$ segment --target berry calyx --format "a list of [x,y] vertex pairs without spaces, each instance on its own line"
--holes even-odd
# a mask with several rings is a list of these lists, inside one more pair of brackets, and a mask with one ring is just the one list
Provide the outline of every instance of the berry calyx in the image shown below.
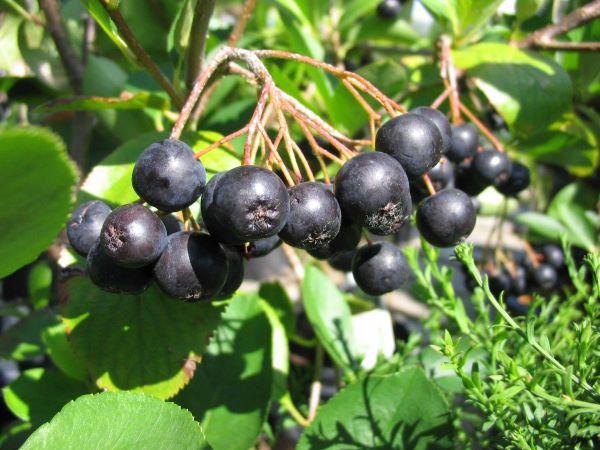
[[442,153],[446,153],[452,144],[452,129],[450,123],[445,115],[438,110],[431,108],[432,107],[421,106],[411,110],[410,113],[420,115],[432,121],[436,126],[442,137]]
[[385,242],[380,242],[366,245],[359,248],[354,256],[352,264],[352,272],[357,285],[366,293],[370,295],[381,295],[392,291],[402,286],[408,279],[411,272],[407,261],[401,250],[392,244]]
[[87,255],[98,238],[99,238],[102,226],[105,220],[111,212],[111,208],[105,203],[98,200],[86,202],[78,206],[73,212],[67,223],[66,230],[69,242],[75,251],[83,256]]
[[474,126],[470,124],[463,124],[461,125],[452,126],[452,131],[451,144],[446,154],[447,158],[456,163],[459,163],[465,159],[476,155],[479,144],[479,137]]
[[194,158],[194,153],[188,145],[178,140],[162,140],[151,145],[140,155],[134,167],[132,178],[132,184],[135,191],[144,201],[162,211],[169,212],[179,211],[189,206],[199,198],[205,186],[206,172],[201,162]]
[[309,254],[314,257],[322,260],[331,258],[338,254],[338,253],[351,251],[355,250],[360,241],[362,235],[360,226],[348,220],[342,219],[341,227],[337,235],[331,242],[324,246],[316,249],[309,250]]

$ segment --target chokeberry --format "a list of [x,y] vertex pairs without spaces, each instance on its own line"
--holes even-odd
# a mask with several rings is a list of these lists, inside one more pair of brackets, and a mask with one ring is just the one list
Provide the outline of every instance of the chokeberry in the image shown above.
[[543,263],[538,265],[532,269],[532,277],[534,282],[538,286],[543,290],[549,290],[555,287],[558,277],[557,273],[555,268],[549,264]]
[[530,306],[529,302],[525,301],[524,297],[516,296],[507,296],[505,301],[508,308],[513,314],[518,315],[525,315],[528,313]]
[[456,166],[455,171],[455,187],[461,190],[471,196],[474,197],[478,195],[490,185],[475,175],[473,165],[473,159],[471,158],[463,161]]
[[442,140],[442,153],[446,153],[449,149],[452,143],[452,131],[451,126],[446,116],[438,110],[428,107],[422,106],[412,109],[410,112],[427,118],[435,124],[441,134]]
[[170,235],[183,230],[185,225],[177,217],[171,214],[167,214],[169,215],[162,216],[161,219],[166,229],[167,235]]
[[228,257],[219,243],[210,236],[205,234],[188,232],[179,232],[169,236],[164,250],[154,267],[154,276],[160,288],[167,294],[173,297],[189,300],[206,300],[216,297],[222,290],[228,278]]
[[212,206],[214,192],[218,182],[225,172],[219,172],[212,177],[206,185],[201,200],[201,221],[204,225],[212,237],[221,242],[231,245],[242,245],[244,242],[231,236],[220,224],[216,216],[216,208]]
[[[204,208],[208,216],[229,235],[234,239],[243,242],[250,242],[275,235],[282,230],[288,219],[290,208],[289,196],[285,186],[279,177],[269,170],[253,166],[240,166],[223,174],[217,181],[212,194],[212,201]],[[207,221],[207,227],[212,231]]]
[[352,269],[352,262],[357,251],[355,248],[354,250],[346,251],[339,252],[328,258],[328,262],[331,267],[339,271],[344,272],[350,272]]
[[393,157],[381,152],[366,152],[358,155],[346,162],[338,172],[335,182],[335,194],[345,217],[363,226],[373,233],[379,235],[388,235],[394,233],[404,223],[411,213],[412,205],[408,180],[403,168]]
[[[453,186],[454,182],[454,166],[449,160],[443,157],[440,160],[427,174],[435,190],[438,191]],[[421,198],[423,198],[430,194],[423,180],[419,178],[413,181],[419,191],[426,195]]]
[[448,247],[456,245],[469,236],[474,227],[476,219],[476,212],[469,196],[458,189],[446,189],[424,200],[418,207],[416,217],[417,227],[423,238],[433,245],[439,247]]
[[500,183],[497,187],[499,192],[507,196],[515,196],[527,188],[530,183],[530,172],[528,168],[522,164],[517,162],[513,162],[510,175],[505,181]]
[[432,121],[421,115],[408,113],[391,119],[384,123],[378,131],[376,138],[376,150],[389,154],[400,162],[409,179],[415,179],[434,167],[441,158],[443,145],[442,136],[438,128]]
[[228,264],[227,278],[223,287],[216,298],[220,299],[224,299],[228,298],[234,294],[242,284],[244,277],[244,261],[242,251],[238,248],[221,244],[221,246],[224,251],[227,258]]
[[384,19],[392,19],[396,17],[400,13],[402,5],[401,0],[382,0],[377,7],[377,12],[378,16]]
[[124,294],[138,294],[144,291],[152,282],[152,273],[150,267],[132,268],[128,268],[117,265],[104,251],[99,237],[90,250],[87,257],[87,266],[86,271],[92,282],[101,289],[111,293]]
[[107,216],[111,213],[111,208],[102,201],[96,200],[86,202],[78,206],[73,212],[67,224],[66,230],[68,239],[71,245],[76,252],[83,256],[87,255],[97,239],[99,238],[102,226]]
[[130,204],[115,209],[105,220],[100,235],[101,245],[105,253],[116,263],[125,267],[140,267],[148,265],[157,260],[165,245],[167,234],[163,223],[158,216],[140,204]]
[[527,273],[526,268],[520,265],[515,265],[514,272],[511,278],[511,292],[515,295],[519,296],[525,294],[527,291]]
[[479,153],[474,157],[472,165],[473,174],[483,183],[491,184],[497,186],[507,181],[510,175],[511,169],[511,163],[507,155],[503,152],[493,149],[488,149]]
[[333,240],[326,245],[322,247],[310,250],[309,253],[314,257],[321,260],[328,259],[341,252],[353,251],[357,246],[361,238],[361,227],[351,221],[342,219],[340,230]]
[[288,190],[290,199],[290,212],[286,223],[279,235],[287,244],[303,249],[315,249],[325,246],[334,239],[340,230],[341,220],[341,211],[338,203],[334,195],[324,184],[317,182],[305,182],[294,186]]
[[479,137],[475,128],[470,124],[461,124],[463,125],[452,126],[452,133],[451,144],[446,154],[447,158],[454,162],[458,163],[469,157],[475,156],[479,142]]
[[132,185],[137,194],[148,203],[162,211],[171,212],[184,209],[196,201],[200,196],[205,186],[206,172],[200,160],[195,159],[194,154],[190,147],[182,141],[176,140],[162,140],[151,145],[140,155],[134,167],[132,179]]
[[562,269],[565,263],[565,259],[564,254],[562,250],[559,246],[552,244],[547,244],[542,247],[542,253],[544,258],[544,262],[550,265],[556,269]]
[[260,257],[265,256],[270,253],[277,248],[282,244],[282,239],[277,235],[275,235],[270,237],[262,239],[249,243],[247,246],[246,254],[248,258],[256,258]]
[[511,287],[511,280],[509,275],[503,270],[495,270],[493,271],[485,270],[482,272],[488,276],[488,280],[490,291],[494,296],[499,296],[503,292],[508,293]]
[[392,291],[399,288],[408,280],[410,273],[410,269],[407,261],[404,255],[400,249],[392,244],[385,242],[379,242],[360,247],[357,251],[352,263],[352,272],[357,285],[366,293],[370,295],[381,295]]

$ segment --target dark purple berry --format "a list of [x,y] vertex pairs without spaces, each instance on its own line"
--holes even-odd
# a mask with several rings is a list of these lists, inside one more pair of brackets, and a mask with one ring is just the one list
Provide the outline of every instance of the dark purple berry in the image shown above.
[[449,149],[452,143],[452,131],[451,126],[446,116],[438,110],[432,108],[430,107],[422,106],[411,110],[410,113],[420,115],[429,119],[435,124],[442,137],[442,153],[446,153]]
[[[454,165],[447,159],[443,157],[440,160],[427,174],[435,190],[438,191],[449,187],[453,187],[454,183]],[[424,181],[420,178],[412,182],[421,193],[422,199],[429,195],[429,192]],[[417,201],[414,197],[412,201]]]
[[493,149],[490,149],[477,153],[473,160],[472,166],[473,174],[483,183],[497,186],[507,181],[510,175],[511,169],[511,163],[506,153]]
[[461,190],[471,196],[474,197],[478,195],[490,185],[482,180],[474,173],[473,163],[473,159],[468,159],[457,165],[455,171],[455,187]]
[[243,241],[236,239],[227,232],[219,223],[216,217],[216,208],[212,206],[214,192],[218,182],[225,172],[219,172],[212,177],[206,185],[205,189],[202,195],[201,204],[201,214],[202,222],[212,237],[221,242],[231,245],[240,245],[244,243]]
[[483,273],[487,275],[489,284],[490,291],[494,296],[499,297],[501,293],[507,294],[511,288],[511,280],[509,275],[503,270],[498,270],[492,271],[484,270]]
[[78,206],[73,212],[67,224],[66,230],[68,239],[74,250],[82,256],[86,256],[100,235],[102,226],[106,218],[111,213],[111,208],[102,201],[96,200],[86,202]]
[[223,287],[216,298],[221,299],[225,299],[230,297],[238,290],[242,283],[244,278],[244,260],[242,252],[239,248],[225,245],[221,245],[227,257],[228,265],[227,278]]
[[377,13],[380,18],[385,19],[392,19],[398,16],[401,10],[402,4],[400,0],[382,0],[377,7]]
[[246,253],[248,258],[256,258],[265,256],[277,248],[281,245],[282,241],[280,237],[276,235],[267,238],[261,239],[248,244]]
[[329,258],[328,262],[331,267],[339,271],[344,272],[350,272],[352,269],[352,262],[356,253],[356,249],[352,250],[339,252]]
[[[212,195],[212,201],[204,208],[211,221],[222,228],[223,232],[229,235],[235,240],[243,242],[250,242],[275,235],[281,231],[285,225],[289,216],[290,206],[289,197],[285,186],[279,177],[269,170],[253,166],[240,166],[225,173],[218,179]],[[212,231],[207,221],[207,227]]]
[[458,163],[469,157],[475,156],[479,143],[479,137],[475,128],[470,124],[461,124],[463,125],[452,126],[452,135],[451,144],[446,155],[451,161]]
[[179,232],[168,237],[166,247],[154,267],[154,276],[161,289],[167,294],[173,297],[189,300],[206,300],[216,297],[223,289],[228,277],[228,257],[219,243],[211,237],[205,234],[188,232]]
[[552,244],[545,244],[542,249],[542,253],[544,258],[544,262],[559,270],[563,268],[565,263],[565,259],[564,254],[562,250],[559,246]]
[[379,242],[360,247],[357,251],[352,263],[352,272],[357,285],[366,293],[370,295],[381,295],[392,291],[402,286],[408,280],[410,273],[410,268],[404,255],[398,247],[386,242]]
[[418,207],[416,217],[417,228],[426,241],[437,247],[450,247],[456,245],[469,236],[473,229],[476,221],[476,212],[469,196],[458,189],[445,189],[424,200]]
[[330,243],[317,249],[309,250],[309,253],[314,257],[322,260],[331,258],[338,253],[351,251],[355,249],[360,241],[362,233],[360,226],[348,220],[343,220],[338,234]]
[[152,273],[150,267],[132,268],[128,268],[117,265],[112,259],[104,253],[99,237],[92,247],[87,257],[87,273],[93,283],[101,289],[112,293],[123,294],[138,294],[144,291],[152,282]]
[[151,145],[140,155],[134,167],[132,179],[132,185],[137,194],[148,203],[162,211],[171,212],[182,210],[196,201],[200,196],[205,186],[206,172],[201,162],[194,158],[194,153],[188,145],[178,140],[162,140]]
[[508,296],[505,300],[507,308],[515,315],[525,315],[529,312],[530,304],[527,302],[523,301],[520,297],[516,296]]
[[169,215],[162,216],[161,219],[166,229],[167,235],[170,235],[180,231],[184,231],[184,225],[182,221],[172,214],[167,214]]
[[393,157],[381,152],[366,152],[358,155],[346,162],[338,172],[335,182],[335,194],[338,200],[344,216],[366,228],[373,233],[379,235],[388,235],[397,231],[410,215],[412,207],[408,180],[403,168]]
[[497,188],[499,192],[507,196],[515,196],[530,186],[530,172],[528,168],[522,164],[517,162],[512,162],[512,168],[509,177],[503,182],[498,185]]
[[376,138],[376,146],[377,150],[391,155],[401,164],[409,179],[415,179],[428,171],[436,165],[442,154],[443,143],[441,134],[436,125],[430,120],[420,115],[408,113],[391,119],[384,123],[378,131]]
[[526,293],[528,288],[527,283],[527,271],[524,267],[520,265],[516,265],[515,267],[513,276],[511,278],[511,291],[513,294],[518,296]]
[[125,267],[140,267],[148,265],[157,260],[165,246],[167,234],[164,225],[158,216],[140,204],[130,204],[115,209],[106,219],[102,228],[100,237],[102,249],[115,263]]
[[532,278],[536,285],[540,287],[543,290],[549,290],[555,287],[558,277],[557,273],[555,268],[549,264],[542,263],[532,269]]
[[341,211],[334,194],[321,183],[315,182],[305,182],[292,187],[288,190],[290,201],[290,210],[287,222],[279,235],[286,243],[298,248],[310,250],[322,247],[331,242],[339,232],[341,223]]

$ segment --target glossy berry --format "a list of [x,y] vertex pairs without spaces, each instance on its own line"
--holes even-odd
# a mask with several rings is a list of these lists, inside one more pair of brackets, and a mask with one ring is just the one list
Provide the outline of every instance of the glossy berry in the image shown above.
[[515,196],[527,188],[530,184],[530,172],[528,168],[522,164],[517,162],[513,162],[510,175],[506,180],[498,185],[497,188],[499,192],[507,196]]
[[376,146],[377,150],[391,155],[401,164],[409,179],[415,179],[428,171],[436,165],[442,154],[443,143],[441,134],[436,125],[430,120],[421,115],[408,113],[391,119],[384,123],[378,131],[376,138]]
[[470,124],[461,124],[463,125],[452,126],[452,133],[451,144],[446,154],[447,158],[454,162],[458,163],[469,157],[475,156],[479,143],[479,137],[474,126]]
[[338,172],[335,182],[335,194],[345,217],[363,226],[373,233],[379,235],[388,235],[397,231],[410,215],[412,207],[408,180],[403,168],[393,157],[381,152],[366,152],[358,155],[346,162]]
[[[449,187],[453,187],[454,183],[454,166],[449,160],[444,157],[442,157],[438,163],[427,173],[436,192]],[[423,199],[430,194],[423,180],[421,178],[413,181],[417,188],[424,194],[426,194]]]
[[228,278],[228,257],[220,244],[211,237],[205,234],[188,232],[180,232],[169,236],[164,250],[154,267],[154,276],[160,288],[167,294],[173,297],[189,300],[206,300],[216,297],[222,290]]
[[490,185],[479,178],[474,172],[473,163],[473,159],[468,159],[456,165],[455,172],[455,187],[461,190],[471,196],[474,197],[478,195]]
[[491,184],[497,186],[507,181],[510,175],[511,169],[511,163],[507,155],[503,152],[493,149],[488,149],[479,153],[474,157],[472,165],[473,174],[483,183]]
[[111,208],[103,202],[97,200],[86,202],[78,206],[73,212],[68,222],[66,229],[69,242],[75,251],[85,257],[89,252],[97,239],[99,238],[102,226],[106,218],[111,213]]
[[101,245],[104,251],[115,263],[125,267],[140,267],[148,265],[157,260],[165,246],[167,234],[164,224],[156,214],[139,204],[131,204],[117,208],[106,218],[100,234]]
[[217,209],[212,206],[214,191],[218,182],[225,172],[219,172],[212,177],[206,185],[201,200],[201,221],[209,232],[211,236],[220,242],[226,243],[232,245],[240,245],[244,243],[243,241],[239,240],[228,234],[224,228],[219,223],[216,217],[216,213]]
[[488,280],[490,291],[494,296],[498,297],[502,293],[508,293],[511,287],[511,280],[508,274],[504,270],[488,271],[484,270],[483,272],[488,276]]
[[557,273],[555,268],[548,264],[542,263],[532,269],[532,277],[534,282],[538,286],[543,290],[549,290],[555,287],[558,277]]
[[242,283],[244,278],[244,262],[243,255],[240,249],[235,247],[224,245],[221,246],[227,258],[228,264],[227,278],[223,287],[216,298],[221,299],[225,299],[230,297],[238,290]]
[[164,225],[168,236],[180,231],[184,231],[184,223],[171,213],[160,218]]
[[411,110],[410,113],[420,115],[432,121],[436,126],[442,137],[442,153],[446,153],[449,149],[452,143],[452,131],[451,126],[446,116],[438,110],[428,107],[422,106]]
[[287,244],[303,249],[314,249],[325,246],[334,239],[340,230],[341,220],[341,211],[338,203],[334,195],[324,184],[317,182],[305,182],[289,188],[290,210],[287,222],[279,235]]
[[328,257],[328,262],[331,267],[339,271],[344,272],[350,272],[352,269],[352,263],[357,251],[355,248],[354,250],[346,251],[339,252],[329,258]]
[[410,273],[410,269],[407,261],[403,253],[398,247],[386,242],[379,242],[360,247],[357,251],[352,264],[352,272],[357,285],[366,293],[370,295],[381,295],[399,288],[407,281]]
[[423,238],[428,242],[437,247],[450,247],[456,245],[469,236],[474,227],[476,219],[476,212],[469,196],[458,189],[446,189],[424,200],[417,209],[416,220],[417,227]]
[[265,256],[270,253],[281,245],[282,241],[280,237],[276,235],[266,238],[262,239],[249,243],[246,250],[246,254],[248,258],[256,258],[260,257]]
[[179,211],[189,206],[199,198],[205,186],[206,172],[201,162],[194,158],[194,153],[188,145],[178,140],[162,140],[151,145],[140,155],[134,167],[132,179],[132,185],[137,194],[148,203],[162,211],[169,212]]
[[402,5],[400,0],[383,0],[378,4],[377,8],[377,12],[378,16],[384,19],[392,19],[396,17],[400,13]]
[[565,262],[565,258],[564,254],[562,250],[559,246],[552,244],[547,244],[542,247],[542,253],[544,258],[544,262],[550,265],[556,269],[563,269]]
[[152,274],[151,269],[147,267],[137,268],[128,268],[117,265],[112,259],[104,253],[99,237],[92,247],[87,257],[87,266],[86,270],[89,277],[92,282],[101,289],[112,293],[123,294],[138,294],[144,291],[152,282]]
[[339,231],[335,238],[331,242],[324,246],[316,249],[309,250],[309,253],[314,257],[322,260],[331,258],[337,254],[343,252],[353,251],[357,246],[361,238],[361,226],[347,220],[342,220],[341,226]]
[[250,242],[275,235],[282,230],[288,219],[290,208],[289,197],[285,186],[279,177],[269,170],[253,166],[240,166],[227,172],[220,177],[215,185],[212,200],[205,209],[208,216],[229,235],[234,239],[243,242]]
[[526,293],[528,288],[527,277],[527,271],[524,267],[520,265],[516,265],[514,269],[514,273],[511,279],[511,292],[515,295],[522,295]]

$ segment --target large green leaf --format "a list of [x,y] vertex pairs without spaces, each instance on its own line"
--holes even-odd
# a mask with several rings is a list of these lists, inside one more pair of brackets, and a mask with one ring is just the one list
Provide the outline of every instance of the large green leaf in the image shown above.
[[57,323],[45,328],[42,333],[42,341],[46,347],[46,351],[53,363],[64,373],[70,377],[79,380],[85,381],[89,379],[89,375],[81,357],[76,354],[72,346],[69,342],[66,330],[65,323]]
[[24,444],[23,449],[48,449],[75,450],[95,448],[144,449],[208,449],[201,427],[193,418],[191,414],[174,404],[136,393],[104,393],[83,396],[67,405],[48,423],[36,430]]
[[272,370],[271,365],[271,328],[268,320],[258,302],[258,296],[250,294],[238,294],[230,303],[203,357],[203,361],[189,385],[173,401],[190,410],[205,430],[207,440],[215,450],[245,450],[252,447],[261,429],[267,413],[271,395]]
[[24,265],[34,260],[42,251],[48,247],[63,228],[73,204],[73,192],[77,179],[75,167],[66,154],[64,144],[58,136],[46,129],[33,127],[7,129],[0,132],[0,196],[3,200],[3,205],[0,211],[0,251],[3,256],[0,260],[0,278],[5,276]]
[[55,369],[34,368],[25,371],[9,385],[1,389],[6,404],[13,414],[23,421],[29,421],[36,425],[38,425],[51,419],[67,402],[90,392],[85,384],[68,377]]
[[353,371],[356,367],[356,356],[353,338],[350,308],[344,299],[342,294],[332,281],[321,271],[313,266],[307,266],[302,288],[302,297],[304,306],[308,319],[313,327],[319,340],[331,358],[347,372]]
[[10,14],[4,14],[2,20],[2,26],[0,26],[0,42],[2,42],[2,46],[0,46],[0,70],[3,76],[23,77],[28,75],[30,71],[20,51],[18,39],[20,25],[23,23],[23,18]]
[[186,303],[166,296],[154,285],[141,295],[116,295],[101,291],[85,278],[77,277],[68,282],[68,301],[61,314],[69,333],[69,340],[78,355],[82,357],[91,375],[99,388],[113,391],[122,390],[140,391],[161,398],[170,398],[189,382],[206,347],[208,337],[218,324],[221,310],[210,303]]
[[19,361],[30,359],[44,354],[44,346],[42,340],[42,335],[44,330],[57,322],[57,318],[46,310],[39,310],[31,313],[23,318],[17,323],[1,335],[0,340],[0,358],[9,359],[13,359]]
[[169,100],[161,95],[153,94],[149,92],[134,93],[124,94],[119,97],[109,97],[87,96],[64,98],[45,103],[35,108],[34,112],[40,114],[46,114],[63,111],[92,111],[110,109],[143,109],[148,108],[162,110],[168,110],[170,106]]
[[346,450],[371,448],[416,450],[453,448],[452,434],[453,430],[447,403],[434,383],[428,379],[420,368],[413,368],[388,376],[370,376],[345,388],[318,410],[317,415],[302,436],[297,450]]
[[515,220],[520,223],[528,227],[528,229],[538,235],[547,239],[559,241],[561,235],[567,233],[567,230],[559,220],[544,214],[535,212],[525,212],[516,216]]
[[510,126],[518,133],[524,135],[531,134],[561,117],[570,106],[572,93],[571,81],[563,68],[549,58],[500,43],[482,43],[454,51],[453,55],[455,63],[460,69],[466,70],[469,77],[473,78],[478,87]]

